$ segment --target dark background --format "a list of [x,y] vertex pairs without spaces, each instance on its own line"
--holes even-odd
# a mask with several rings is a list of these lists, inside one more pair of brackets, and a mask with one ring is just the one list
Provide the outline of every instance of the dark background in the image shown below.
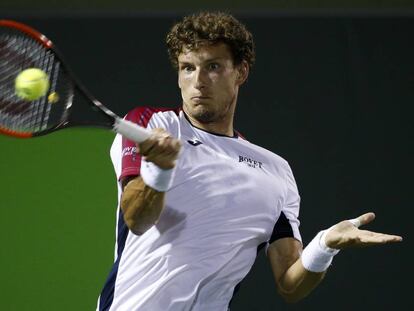
[[[235,299],[232,310],[409,310],[414,306],[410,297],[412,272],[411,237],[412,184],[413,128],[414,16],[409,9],[409,1],[394,1],[392,6],[385,1],[350,1],[327,7],[325,1],[256,1],[255,8],[244,0],[238,7],[212,2],[206,7],[217,7],[233,13],[243,21],[254,35],[257,49],[257,62],[240,94],[235,127],[251,141],[273,151],[288,160],[294,172],[302,198],[300,219],[303,240],[306,245],[318,230],[368,211],[374,211],[378,217],[367,229],[403,235],[402,244],[344,251],[334,258],[333,265],[322,284],[306,299],[296,305],[287,305],[277,295],[265,254],[261,253]],[[0,212],[0,310],[92,310],[111,265],[115,230],[116,184],[109,157],[109,150],[114,134],[102,130],[69,129],[29,141],[0,136],[1,207]],[[174,107],[181,103],[175,73],[169,64],[163,40],[167,31],[181,15],[204,7],[179,0],[175,6],[140,5],[133,1],[103,2],[98,10],[93,1],[73,1],[67,11],[59,1],[28,2],[3,0],[0,7],[1,16],[27,23],[46,34],[62,51],[71,68],[97,98],[121,116],[137,105],[167,106]]]

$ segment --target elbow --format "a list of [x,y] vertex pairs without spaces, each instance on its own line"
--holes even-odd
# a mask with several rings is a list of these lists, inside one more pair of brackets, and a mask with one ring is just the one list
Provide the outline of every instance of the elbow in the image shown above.
[[[148,187],[142,191],[142,189],[135,190],[134,185],[125,188],[120,201],[120,207],[122,211],[124,223],[128,227],[130,231],[137,235],[142,235],[157,223],[159,216],[158,211],[162,211],[159,207],[162,203],[153,191]],[[143,182],[138,182],[138,186],[146,187]]]
[[142,235],[148,229],[142,228],[142,227],[139,222],[140,215],[139,210],[135,208],[134,207],[131,203],[132,202],[131,198],[128,197],[123,195],[121,198],[121,203],[120,205],[123,217],[123,221],[130,231],[136,235]]
[[294,304],[300,301],[303,297],[301,297],[291,294],[280,294],[282,297],[285,303],[290,304]]
[[302,300],[307,295],[305,295],[294,289],[293,289],[289,291],[278,287],[278,294],[281,296],[285,303],[290,304],[294,304]]
[[146,231],[142,231],[140,227],[139,229],[139,224],[137,221],[137,217],[136,213],[130,213],[131,209],[127,208],[127,203],[126,205],[124,200],[121,203],[121,209],[124,223],[128,228],[130,231],[137,235],[141,235]]
[[141,235],[146,232],[142,230],[141,230],[137,224],[137,223],[133,218],[127,217],[124,214],[124,222],[126,226],[127,226],[130,231],[136,235]]
[[124,222],[128,228],[133,234],[137,235],[141,235],[143,234],[151,228],[154,224],[143,224],[137,221],[136,218],[137,217],[128,217],[128,216],[124,214]]

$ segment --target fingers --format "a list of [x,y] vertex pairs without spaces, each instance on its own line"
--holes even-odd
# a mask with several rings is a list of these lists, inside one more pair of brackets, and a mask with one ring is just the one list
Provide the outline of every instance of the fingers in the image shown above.
[[358,244],[360,244],[360,246],[367,246],[379,244],[383,244],[396,242],[400,242],[402,241],[402,237],[397,235],[393,235],[375,232],[369,231],[360,231],[360,234],[358,238]]
[[[361,235],[359,238],[362,244],[380,244],[392,242],[398,242],[402,241],[402,237],[397,235],[393,235],[364,230],[358,230]],[[357,228],[363,225],[365,225],[373,221],[376,217],[373,212],[369,212],[362,215],[356,218],[348,220],[350,222]]]
[[157,128],[152,131],[150,138],[143,142],[138,145],[139,151],[146,161],[152,162],[158,166],[163,169],[170,169],[175,166],[175,162],[178,156],[181,146],[180,141],[172,137],[169,133],[162,129]]

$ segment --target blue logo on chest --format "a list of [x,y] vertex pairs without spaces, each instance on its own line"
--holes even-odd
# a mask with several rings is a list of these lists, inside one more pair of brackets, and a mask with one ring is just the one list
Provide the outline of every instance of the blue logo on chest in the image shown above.
[[192,139],[194,140],[187,140],[188,143],[194,146],[198,146],[198,145],[202,144],[202,142],[196,139]]

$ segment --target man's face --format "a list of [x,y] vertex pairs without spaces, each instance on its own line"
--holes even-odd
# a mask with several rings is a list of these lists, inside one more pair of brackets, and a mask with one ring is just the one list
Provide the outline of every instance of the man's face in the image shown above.
[[212,123],[224,121],[233,118],[234,110],[239,87],[245,80],[242,71],[247,69],[242,67],[246,64],[234,67],[232,55],[227,45],[222,43],[212,45],[202,45],[199,49],[192,51],[185,49],[178,57],[178,83],[181,91],[183,102],[183,108],[187,115],[201,123]]

